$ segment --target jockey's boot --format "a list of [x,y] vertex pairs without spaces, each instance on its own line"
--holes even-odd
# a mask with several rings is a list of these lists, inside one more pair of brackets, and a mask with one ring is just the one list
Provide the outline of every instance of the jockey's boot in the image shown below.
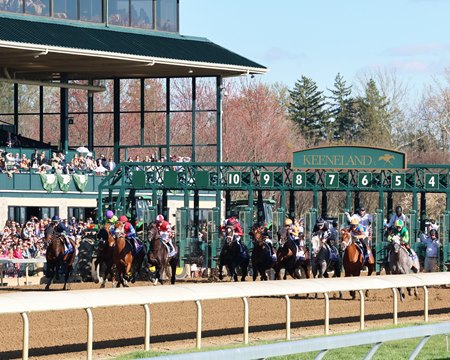
[[135,242],[133,238],[127,238],[128,241],[131,247],[132,253],[135,254],[136,252],[136,247]]

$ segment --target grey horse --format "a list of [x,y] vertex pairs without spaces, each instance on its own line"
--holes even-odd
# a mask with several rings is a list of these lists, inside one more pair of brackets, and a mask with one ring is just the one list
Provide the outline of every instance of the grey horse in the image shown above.
[[[394,236],[391,243],[389,247],[389,253],[388,257],[389,265],[389,272],[392,274],[408,274],[411,270],[414,272],[418,272],[420,269],[419,261],[416,255],[416,260],[412,260],[407,250],[401,246],[400,239],[398,236]],[[399,288],[400,298],[403,302],[405,295],[402,288]],[[417,288],[414,288],[414,294],[417,298]],[[411,294],[411,288],[407,288],[409,296]]]

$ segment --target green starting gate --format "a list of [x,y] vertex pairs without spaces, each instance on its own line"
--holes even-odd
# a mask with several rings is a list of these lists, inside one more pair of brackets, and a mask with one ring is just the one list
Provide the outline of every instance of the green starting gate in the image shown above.
[[442,245],[443,259],[442,264],[443,264],[442,269],[444,271],[448,271],[450,264],[450,211],[445,211],[439,218],[439,231],[440,241]]

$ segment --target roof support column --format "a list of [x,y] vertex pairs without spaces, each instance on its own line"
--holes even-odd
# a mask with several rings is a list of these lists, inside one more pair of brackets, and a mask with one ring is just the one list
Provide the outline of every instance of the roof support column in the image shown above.
[[[87,107],[88,113],[88,140],[87,138],[88,143],[87,145],[88,149],[92,151],[94,146],[94,97],[94,93],[90,91],[88,91],[88,100],[87,98],[88,104],[88,109]],[[89,79],[89,85],[93,86],[93,82],[92,79]]]
[[145,131],[145,79],[141,77],[140,82],[140,145],[143,146],[145,142],[145,137],[144,139]]
[[194,76],[192,79],[192,131],[191,129],[192,137],[192,144],[191,161],[194,162],[196,161],[196,107],[197,109],[196,100],[196,79]]
[[170,119],[171,115],[170,106],[170,98],[171,100],[170,93],[170,78],[166,78],[166,161],[170,161],[170,138],[171,140],[170,133]]
[[120,79],[114,78],[113,90],[114,96],[113,102],[114,112],[114,122],[113,126],[114,136],[114,160],[116,164],[120,162],[120,147],[119,149],[120,143]]
[[[69,88],[61,88],[60,91],[60,148],[63,153],[66,154],[68,153],[68,112],[69,114],[68,105],[68,96]],[[68,82],[66,74],[61,74],[61,83],[66,83]]]
[[220,75],[216,79],[216,145],[217,149],[216,162],[222,162],[222,155],[223,157],[222,150],[222,122],[223,120],[222,115],[223,109],[222,111],[223,100],[222,96],[223,96],[222,92],[223,88],[223,79]]
[[19,104],[18,87],[18,83],[14,84],[14,129],[15,133],[18,133],[19,131],[19,114],[18,116],[19,110]]
[[40,142],[44,142],[44,117],[43,113],[44,109],[44,90],[43,86],[39,86],[39,140]]

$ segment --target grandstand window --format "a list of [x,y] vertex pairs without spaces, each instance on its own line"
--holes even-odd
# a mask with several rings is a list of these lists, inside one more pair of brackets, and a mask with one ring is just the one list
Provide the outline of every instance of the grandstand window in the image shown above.
[[18,13],[22,13],[23,11],[23,0],[10,0],[8,1],[4,1],[0,2],[0,10],[5,11]]
[[50,0],[32,0],[26,2],[25,12],[28,14],[40,16],[50,16]]
[[108,4],[108,20],[109,24],[114,25],[125,26],[129,26],[130,22],[130,4],[129,0],[110,0]]
[[153,21],[153,0],[131,0],[131,26],[134,27],[152,29],[154,28]]
[[165,31],[170,32],[178,32],[178,0],[157,0],[156,5],[157,30]]
[[99,23],[103,21],[102,10],[102,0],[80,0],[80,20]]
[[52,10],[53,10],[52,16],[56,18],[67,19],[77,20],[78,18],[78,0],[53,0],[53,6]]

